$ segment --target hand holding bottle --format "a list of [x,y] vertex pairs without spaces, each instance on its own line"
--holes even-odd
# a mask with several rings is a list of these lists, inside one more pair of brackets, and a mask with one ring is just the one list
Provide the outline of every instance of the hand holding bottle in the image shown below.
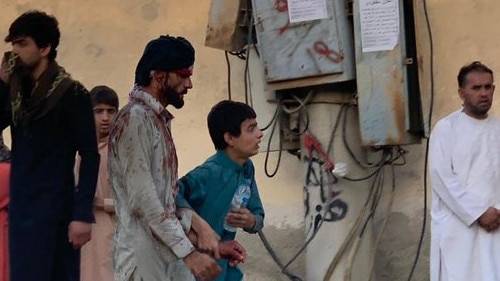
[[[224,223],[224,230],[231,232],[236,232],[236,228],[242,226],[242,220],[246,221],[248,218],[248,216],[243,216],[243,214],[240,215],[239,213],[241,209],[245,209],[247,213],[253,216],[246,208],[251,195],[250,183],[247,182],[238,186],[232,199],[229,212]],[[237,214],[231,214],[236,213]]]
[[244,208],[239,208],[241,209],[234,209],[230,210],[230,211],[226,217],[226,223],[233,227],[246,228],[253,228],[256,222],[256,218],[255,217],[248,209]]

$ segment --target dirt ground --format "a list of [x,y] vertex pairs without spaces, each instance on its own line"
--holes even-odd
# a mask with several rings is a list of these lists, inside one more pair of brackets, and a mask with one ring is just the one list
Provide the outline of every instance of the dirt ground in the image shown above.
[[[245,281],[287,281],[292,280],[282,273],[281,269],[271,256],[258,234],[238,233],[237,240],[241,242],[247,250],[249,256],[247,262],[242,265],[242,269],[245,273]],[[304,243],[305,239],[304,231],[302,228],[294,229],[290,228],[284,229],[279,229],[273,226],[269,226],[264,228],[263,232],[266,239],[283,265],[288,263],[292,257],[296,255]],[[305,251],[286,269],[291,273],[299,277],[305,281]]]

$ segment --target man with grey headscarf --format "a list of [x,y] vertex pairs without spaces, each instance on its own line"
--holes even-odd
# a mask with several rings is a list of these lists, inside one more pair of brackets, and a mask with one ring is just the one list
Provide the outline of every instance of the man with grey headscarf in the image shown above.
[[110,132],[108,160],[109,174],[109,181],[115,196],[115,207],[117,219],[114,250],[115,279],[119,281],[196,280],[213,280],[221,271],[214,258],[198,250],[208,250],[215,258],[244,259],[245,251],[237,242],[221,243],[209,225],[190,210],[176,210],[175,199],[177,191],[177,156],[171,133],[172,114],[165,108],[170,104],[179,109],[184,105],[183,97],[192,86],[191,78],[194,61],[194,49],[185,38],[165,35],[151,41],[146,46],[135,72],[135,84],[129,96],[129,103],[121,109]]

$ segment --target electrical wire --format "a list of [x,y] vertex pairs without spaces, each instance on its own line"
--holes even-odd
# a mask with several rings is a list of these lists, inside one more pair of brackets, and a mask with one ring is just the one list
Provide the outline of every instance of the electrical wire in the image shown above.
[[262,128],[260,128],[261,131],[265,131],[271,126],[272,126],[275,121],[276,120],[280,110],[280,106],[279,103],[276,107],[276,108],[271,119],[267,125]]
[[379,167],[371,173],[366,176],[359,178],[353,178],[346,176],[343,177],[343,179],[354,182],[367,180],[368,179],[376,175],[376,174],[384,167],[379,165]]
[[239,59],[246,60],[246,55],[245,57],[246,51],[246,49],[244,49],[244,50],[236,52],[225,51],[224,54],[225,54],[225,58],[227,69],[227,80],[228,96],[228,100],[232,100],[232,95],[231,76],[231,65],[229,57],[229,54],[235,56],[239,58]]
[[[302,123],[302,116],[304,116],[305,120],[303,123],[303,128],[300,132],[295,132],[292,130],[289,132],[295,136],[300,136],[309,131],[309,126],[310,120],[309,113],[307,109],[306,104],[309,100],[310,98],[309,94],[304,100],[304,101],[300,100],[299,98],[292,94],[293,98],[297,100],[299,102],[300,106],[292,110],[287,109],[285,110],[286,107],[283,104],[282,108],[285,113],[289,113],[290,115],[301,111],[305,113],[302,115],[299,114],[299,123]],[[308,92],[312,94],[312,91]]]
[[336,132],[340,123],[340,118],[341,120],[342,113],[346,108],[346,104],[342,104],[342,105],[337,115],[336,121],[335,122],[334,127],[331,133],[327,148],[327,152],[326,150],[327,155],[330,155],[331,149],[333,149],[333,145]]
[[370,211],[360,232],[354,241],[353,245],[349,254],[347,258],[346,268],[344,272],[344,280],[351,280],[352,266],[353,268],[355,254],[356,254],[358,250],[368,223],[372,218],[381,196],[380,195],[384,184],[383,179],[384,170],[382,168],[379,173],[375,176],[373,181],[374,189],[373,198],[372,196]]
[[[227,81],[228,87],[228,99],[232,101],[231,78],[231,69],[230,62],[228,54],[235,56],[240,59],[245,61],[244,79],[245,95],[245,103],[253,107],[253,101],[251,97],[251,87],[249,82],[250,78],[249,65],[248,67],[249,62],[249,58],[250,48],[254,45],[253,38],[253,20],[254,20],[252,11],[249,13],[250,19],[247,27],[248,29],[246,46],[242,50],[235,52],[225,51],[225,60],[226,60],[228,76],[227,75],[228,83]],[[251,7],[251,1],[247,1],[247,7]],[[249,100],[249,94],[250,96],[250,103]],[[256,49],[257,53],[258,55],[258,51]]]
[[[248,96],[249,94],[249,82],[247,76],[249,72],[249,54],[250,48],[248,45],[246,51],[246,56],[244,72],[244,84],[245,92],[244,90],[245,98],[245,103],[248,104],[249,104]],[[252,18],[253,20],[253,17]]]
[[[351,276],[355,255],[359,248],[360,244],[362,240],[369,221],[373,220],[374,215],[379,203],[381,198],[384,185],[384,179],[385,169],[382,168],[374,177],[372,184],[374,190],[371,202],[370,211],[366,219],[364,224],[354,242],[350,252],[347,259],[347,265],[344,274],[344,280],[351,280]],[[384,150],[384,155],[389,155],[389,149]],[[385,168],[385,165],[381,166]]]
[[[292,134],[296,136],[300,136],[309,131],[309,127],[310,119],[308,110],[305,107],[304,109],[304,115],[305,120],[303,123],[303,128],[301,131],[297,132],[294,132],[292,129],[291,134]],[[299,123],[301,120],[302,122],[302,115],[299,115],[300,119]]]
[[307,104],[314,94],[314,90],[310,90],[307,94],[303,101],[296,96],[297,95],[291,94],[291,95],[299,104],[300,105],[292,109],[290,109],[283,104],[282,105],[282,109],[285,113],[289,114],[293,114],[305,109],[306,104]]
[[264,164],[265,175],[271,178],[275,176],[276,175],[279,168],[282,154],[282,143],[281,141],[279,142],[278,157],[276,165],[274,170],[271,174],[268,169],[270,150],[271,142],[276,129],[276,126],[280,119],[281,115],[281,98],[280,100],[279,98],[277,111],[276,118],[274,118],[274,122],[272,124],[271,132],[268,139],[268,144],[265,157]]
[[[425,151],[424,170],[424,175],[423,182],[424,180],[423,210],[423,214],[421,231],[418,244],[416,255],[413,263],[407,280],[410,281],[412,278],[417,265],[419,260],[424,238],[427,221],[427,180],[428,174],[427,169],[428,163],[429,139],[427,139]],[[427,0],[422,0],[425,18],[429,39],[430,65],[431,97],[429,113],[428,122],[428,127],[430,130],[432,123],[432,118],[434,103],[434,51],[433,49],[434,47],[432,30],[429,17],[427,4]]]
[[246,48],[243,48],[242,50],[235,52],[228,51],[228,53],[242,60],[246,60],[246,55],[245,57],[246,52]]
[[[398,154],[395,158],[391,156],[388,160],[383,160],[379,161],[379,166],[377,169],[378,172],[375,176],[373,181],[368,195],[363,208],[358,216],[356,221],[353,227],[350,232],[346,237],[335,256],[332,260],[324,276],[323,281],[330,281],[334,271],[344,253],[351,244],[351,247],[357,247],[360,241],[352,241],[356,237],[354,235],[357,231],[361,224],[362,219],[365,215],[368,209],[371,210],[370,214],[365,221],[363,228],[360,232],[356,239],[357,240],[362,236],[366,222],[370,218],[371,214],[377,206],[376,202],[380,199],[380,192],[377,192],[377,188],[380,188],[380,184],[375,184],[378,182],[377,178],[379,174],[383,171],[382,167],[386,165],[393,164],[401,157],[401,150],[398,146]],[[386,159],[392,154],[388,153],[391,152],[394,146],[388,146],[384,151],[382,158]],[[395,177],[393,180],[393,190],[395,187]],[[369,203],[372,202],[370,209],[369,207]],[[352,258],[348,261],[352,261],[353,257]],[[346,274],[349,276],[350,272]]]
[[260,238],[268,252],[271,256],[275,263],[280,267],[281,271],[281,273],[285,274],[290,280],[295,281],[304,281],[300,277],[288,271],[288,270],[283,264],[272,248],[267,239],[263,231],[259,231],[258,234]]
[[[254,44],[253,39],[253,26],[254,20],[253,13],[250,13],[250,18],[247,29],[247,42],[246,56],[244,74],[245,99],[245,103],[250,105],[251,107],[253,102],[249,104],[249,95],[251,95],[251,89],[249,89],[250,85],[249,80],[250,80],[249,67],[249,61],[250,49],[253,44]],[[247,4],[249,8],[252,5],[248,3]]]
[[[317,225],[316,229],[314,229],[312,234],[306,241],[303,245],[291,259],[284,266],[284,268],[286,268],[296,260],[303,252],[314,238],[319,231],[325,219],[328,209],[324,207],[324,210],[320,220]],[[308,172],[308,174],[311,170],[315,176],[314,170],[312,168],[312,159],[309,159]],[[306,178],[306,182],[305,189],[310,184]],[[333,201],[327,201],[324,206],[327,206]],[[323,183],[319,181],[320,188],[322,188]],[[320,169],[321,174],[322,173],[322,169]],[[317,177],[316,180],[318,180]]]
[[[247,85],[248,87],[248,96],[247,100],[248,100],[250,106],[253,107],[253,100],[252,85],[251,80],[250,71],[247,71],[247,75],[245,77],[248,81]],[[250,54],[249,55],[250,57]]]
[[[305,120],[302,131],[297,132],[293,132],[295,131],[291,130],[290,133],[295,136],[300,136],[307,132],[309,129],[309,121],[310,123],[309,113],[306,107],[307,104],[313,95],[314,91],[310,90],[307,95],[304,99],[303,101],[299,98],[296,95],[292,94],[291,95],[299,104],[300,105],[292,109],[290,109],[284,105],[283,101],[282,104],[281,108],[283,112],[288,114],[290,115],[294,114],[298,112],[304,112]],[[299,115],[299,122],[302,121],[302,115]]]
[[[322,226],[328,210],[327,208],[324,208],[323,214],[316,228],[311,235],[293,257],[284,265],[281,262],[268,242],[262,241],[267,244],[266,248],[285,275],[286,274],[290,278],[299,277],[295,276],[291,276],[285,272],[287,272],[287,268],[300,256],[310,243],[316,236]],[[313,175],[315,179],[316,184],[319,184],[321,189],[323,181],[317,178],[317,177],[312,166],[313,161],[316,161],[312,158],[308,158],[308,170],[306,178],[305,186],[312,184],[309,180],[311,175]],[[354,234],[356,230],[360,223],[356,223],[351,231]],[[360,214],[359,222],[361,222],[361,218],[363,217],[363,213]],[[322,178],[323,169],[319,169],[321,173],[320,178]],[[317,161],[321,166],[324,162]],[[326,205],[330,204],[331,202],[327,200]],[[334,126],[334,130],[337,130],[338,126]],[[282,99],[279,99],[279,103],[281,103]],[[277,108],[280,108],[279,104]]]
[[[364,177],[358,178],[343,177],[350,181],[363,181],[375,177],[367,199],[372,198],[372,203],[370,207],[367,201],[357,220],[332,261],[324,277],[324,281],[328,280],[344,252],[351,243],[355,233],[361,225],[362,219],[368,210],[371,210],[363,225],[356,241],[354,241],[354,247],[349,257],[349,263],[348,272],[346,276],[350,277],[350,273],[352,269],[352,264],[355,254],[368,222],[372,219],[382,194],[383,180],[383,168],[387,163],[382,155],[380,162],[370,165],[362,163],[353,152],[347,141],[346,135],[348,107],[344,104],[340,110],[327,147],[328,155],[333,145],[335,133],[340,123],[340,116],[344,118],[342,130],[343,134],[343,142],[346,149],[354,161],[362,168],[376,168],[373,172]],[[312,95],[311,90],[303,101],[298,98],[294,95],[291,96],[300,103],[296,108],[290,109],[281,103],[281,98],[272,118],[269,123],[261,130],[266,130],[272,126],[271,132],[268,142],[268,149],[265,160],[265,172],[268,177],[274,177],[278,170],[280,164],[282,145],[280,141],[278,160],[275,169],[271,174],[268,170],[269,150],[272,138],[274,134],[282,113],[293,114],[301,111],[305,111],[306,121],[305,129],[297,134],[300,135],[308,130],[309,122],[308,112],[305,106]],[[287,270],[288,266],[295,261],[298,256],[304,251],[319,231],[324,221],[327,208],[325,208],[325,213],[322,217],[313,233],[297,253],[284,265],[273,250],[263,232],[258,233],[264,245],[276,263],[281,269],[284,274],[293,281],[302,281],[302,279]],[[253,104],[249,99],[252,95],[251,91],[249,67],[249,60],[250,44],[246,48],[245,52],[233,53],[229,53],[236,56],[241,59],[245,59],[244,81],[245,93],[245,102]],[[231,99],[230,68],[228,53],[226,52],[226,61],[228,64],[228,91],[229,99]],[[386,212],[389,212],[393,202],[395,183],[395,177],[393,172],[393,187],[389,203]],[[410,280],[419,257],[420,250],[423,237],[422,233],[418,251],[412,271],[408,280]],[[388,216],[386,214],[382,228],[376,240],[376,245],[378,245],[381,236],[385,228]],[[404,165],[406,162],[401,152],[403,163],[398,164],[394,163],[390,164],[393,170],[396,165]],[[317,181],[322,186],[322,180],[313,173]],[[425,212],[422,232],[425,232]],[[433,96],[431,94],[431,115],[432,113]],[[373,271],[374,258],[370,269],[371,275]],[[251,17],[249,28],[250,29],[253,23],[253,17]],[[249,44],[251,42],[251,30],[249,33]],[[426,202],[424,202],[424,212],[426,209]],[[427,21],[428,21],[427,10],[425,7]],[[429,26],[429,34],[432,39],[430,28]],[[429,128],[431,122],[429,114]]]
[[389,201],[387,205],[384,217],[381,228],[377,237],[375,241],[374,251],[373,252],[373,256],[371,260],[370,271],[370,275],[368,279],[368,280],[372,280],[375,267],[374,265],[375,263],[376,252],[378,248],[382,235],[385,231],[392,207],[394,202],[395,194],[396,182],[395,171],[394,169],[395,165],[391,164],[392,185],[391,192],[389,196]]
[[[385,168],[381,168],[379,173],[376,174],[373,181],[375,185],[375,190],[372,202],[371,203],[370,212],[360,232],[359,236],[360,238],[363,236],[366,229],[368,225],[368,223],[373,217],[378,206],[379,201],[380,201],[384,184],[384,174]],[[385,167],[385,165],[382,166]]]
[[[344,240],[336,255],[333,259],[325,275],[324,280],[329,280],[329,275],[333,274],[335,268],[343,255],[349,246],[353,245],[353,239],[357,237],[360,239],[363,235],[367,221],[371,219],[381,197],[381,187],[384,183],[380,179],[383,172],[383,167],[388,164],[395,165],[401,165],[405,163],[404,156],[405,150],[400,147],[389,146],[385,148],[377,166],[374,172],[367,176],[359,179],[347,179],[358,181],[365,180],[374,177],[366,202],[356,221],[353,225],[349,233]],[[264,235],[261,237],[266,248],[276,263],[281,269],[283,274],[287,275],[292,280],[301,280],[299,277],[289,272],[287,269],[304,251],[316,236],[324,222],[328,209],[324,208],[323,214],[315,229],[311,235],[293,257],[285,264],[281,262]],[[320,185],[321,190],[323,190],[323,170],[321,166],[325,163],[314,158],[310,157],[308,160],[308,170],[305,184],[305,188],[311,184]],[[282,99],[280,96],[278,100],[278,105],[275,112],[272,125],[274,129],[282,111],[281,108]],[[318,178],[312,166],[312,162],[316,162],[320,165],[320,178]],[[397,152],[397,157],[391,157],[389,152],[394,151],[395,148]],[[332,198],[323,198],[328,206],[331,202]],[[338,129],[339,121],[338,119],[333,129],[335,131]],[[404,159],[402,163],[395,162],[400,158]],[[343,112],[342,108],[347,109],[344,105],[339,112],[339,116]],[[315,183],[310,181],[311,175],[315,179]],[[354,248],[359,242],[354,241]],[[370,211],[367,218],[365,218],[368,211]],[[349,260],[353,261],[353,254]],[[305,106],[300,105],[299,107],[305,108]],[[362,225],[363,217],[365,221]],[[332,132],[332,136],[336,133]],[[359,231],[358,235],[355,234]]]
[[379,166],[379,163],[371,164],[370,165],[362,163],[355,154],[348,143],[347,138],[346,129],[347,131],[347,116],[349,107],[348,109],[344,110],[343,122],[342,133],[343,131],[342,137],[343,143],[348,153],[357,165],[363,169],[370,168],[377,166]]
[[[323,214],[315,230],[314,229],[312,234],[306,241],[303,245],[291,259],[284,265],[281,261],[277,256],[275,252],[265,237],[263,231],[259,232],[259,235],[267,250],[275,262],[280,268],[282,273],[286,275],[293,281],[301,281],[301,278],[293,274],[288,271],[288,267],[300,256],[314,238],[319,231],[323,223],[327,213],[327,208],[324,208]],[[323,186],[323,183],[317,177],[316,173],[312,167],[313,162],[317,162],[321,165],[323,164],[317,161],[312,158],[308,159],[308,169],[304,188],[311,184],[310,179],[311,173],[314,177],[317,185]],[[329,200],[326,204],[327,205],[331,203]],[[320,173],[323,173],[322,169],[320,169]]]
[[[384,165],[384,167],[389,164],[392,168],[393,180],[392,184],[394,190],[395,187],[394,165],[395,166],[400,164],[395,163],[396,160],[403,156],[400,149],[398,149],[398,155],[395,157],[393,157],[394,146],[390,146],[385,148],[384,154],[391,157],[389,157],[389,158]],[[382,196],[382,191],[384,184],[384,171],[380,172],[382,173],[377,174],[378,179],[377,180],[379,181],[376,195],[376,199],[372,203],[371,213],[370,213],[369,217],[373,217]],[[365,229],[368,222],[368,219],[363,228],[362,231],[363,233]]]
[[278,123],[281,122],[281,118],[282,114],[287,112],[294,113],[299,112],[300,109],[306,113],[304,115],[306,119],[304,126],[304,128],[301,132],[295,133],[291,132],[295,135],[301,135],[307,131],[309,127],[309,114],[306,107],[307,102],[310,100],[313,94],[312,89],[305,98],[306,99],[302,100],[296,96],[292,94],[292,97],[298,101],[300,105],[292,110],[290,109],[284,109],[283,100],[282,95],[278,94],[277,96],[278,103],[274,114],[269,124],[265,126],[262,130],[267,130],[271,126],[272,126],[270,134],[268,140],[266,153],[264,165],[265,175],[271,178],[274,177],[279,169],[282,156],[282,149],[283,145],[281,141],[279,141],[278,156],[277,162],[273,172],[269,172],[268,168],[271,143]]
[[355,238],[355,234],[361,224],[362,220],[366,213],[368,209],[368,204],[372,195],[374,191],[374,185],[372,184],[362,209],[359,214],[355,222],[351,228],[350,231],[342,243],[333,259],[332,259],[324,276],[323,281],[330,281],[331,277],[333,274],[335,269],[344,253],[352,242],[352,239]]
[[[381,157],[377,164],[374,171],[367,176],[360,178],[353,178],[345,177],[344,179],[352,181],[362,181],[374,177],[374,181],[368,198],[365,207],[362,211],[353,227],[341,246],[336,256],[331,263],[327,274],[332,274],[335,268],[346,249],[350,246],[357,231],[361,226],[360,239],[366,227],[367,220],[371,219],[379,201],[381,197],[380,188],[383,182],[376,184],[379,177],[383,171],[383,167],[388,164],[395,165],[404,165],[406,162],[404,158],[405,150],[400,147],[389,146],[385,148]],[[262,242],[267,244],[266,248],[282,271],[286,275],[290,278],[301,278],[287,272],[287,268],[299,257],[316,236],[323,224],[327,209],[326,207],[324,213],[312,234],[294,256],[285,264],[281,262],[267,241]],[[311,175],[315,178],[315,184],[319,184],[321,188],[323,182],[322,177],[323,169],[320,169],[321,172],[319,180],[312,167],[313,160],[321,165],[325,163],[311,158],[308,161],[308,168],[307,179],[309,179]],[[279,96],[275,113],[268,127],[272,124],[273,128],[271,134],[270,139],[272,139],[276,125],[282,113],[282,104],[283,98]],[[347,110],[347,106],[343,105],[337,116],[344,117]],[[393,151],[395,148],[397,151],[397,157],[387,159],[389,155],[389,151]],[[334,135],[340,123],[339,117],[332,131],[331,137]],[[362,226],[361,222],[368,210],[370,210],[368,217]],[[305,105],[301,100],[298,106],[307,112]],[[397,159],[402,159],[402,163],[397,163]],[[306,185],[312,184],[307,180]],[[275,170],[272,175],[273,177],[277,170]],[[325,280],[328,280],[327,275],[325,275]],[[267,154],[265,162],[268,162]],[[344,135],[347,130],[343,130]],[[369,204],[371,198],[371,207]],[[268,173],[266,165],[266,173]],[[293,280],[300,280],[298,279],[290,279]]]
[[231,68],[228,53],[228,51],[225,51],[224,54],[225,54],[225,58],[227,66],[227,80],[228,96],[228,100],[232,100],[231,82]]
[[[325,207],[325,212],[321,218],[316,229],[306,242],[299,250],[284,267],[287,268],[307,247],[314,238],[319,231],[324,221],[327,209]],[[365,212],[361,212],[358,221],[360,222],[355,223],[348,237],[353,236],[360,224]],[[311,168],[312,164],[312,159],[309,159],[308,171],[306,179],[310,179],[310,174],[314,174],[314,170]],[[378,161],[382,165],[370,176],[361,180],[366,180],[380,171],[383,166],[384,161]],[[345,249],[350,243],[351,239],[346,239],[341,247]],[[339,121],[338,123],[338,119],[336,123],[333,130],[332,135],[334,135],[338,127]],[[336,264],[342,255],[338,255],[337,261],[337,262],[333,262],[335,268]],[[306,181],[306,186],[310,184],[310,182]],[[371,195],[367,199],[367,204]],[[322,182],[323,181],[319,181],[321,186]],[[343,251],[338,250],[342,253]],[[311,132],[308,133],[312,134]]]

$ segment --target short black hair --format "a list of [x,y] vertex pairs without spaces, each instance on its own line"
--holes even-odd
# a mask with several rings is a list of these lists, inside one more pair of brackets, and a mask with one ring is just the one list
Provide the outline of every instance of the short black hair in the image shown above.
[[256,119],[256,112],[248,105],[244,103],[228,100],[223,100],[215,105],[208,114],[207,121],[209,132],[211,138],[216,150],[223,150],[229,146],[224,139],[224,134],[227,132],[233,136],[238,137],[241,135],[241,124],[248,119]]
[[51,49],[48,58],[53,61],[57,55],[57,49],[60,39],[60,33],[57,19],[53,16],[41,11],[33,10],[24,13],[15,20],[11,25],[9,29],[9,33],[4,39],[7,43],[11,42],[17,38],[23,36],[31,37],[39,48],[43,48],[50,45]]
[[461,88],[465,85],[466,81],[466,77],[469,73],[474,72],[487,73],[491,74],[491,75],[493,79],[493,71],[485,65],[478,61],[475,61],[471,63],[462,67],[459,72],[457,77],[458,85]]
[[91,89],[90,94],[91,99],[93,108],[95,105],[100,104],[105,104],[113,107],[117,109],[119,108],[119,100],[118,96],[114,90],[108,87],[103,85],[99,85]]

